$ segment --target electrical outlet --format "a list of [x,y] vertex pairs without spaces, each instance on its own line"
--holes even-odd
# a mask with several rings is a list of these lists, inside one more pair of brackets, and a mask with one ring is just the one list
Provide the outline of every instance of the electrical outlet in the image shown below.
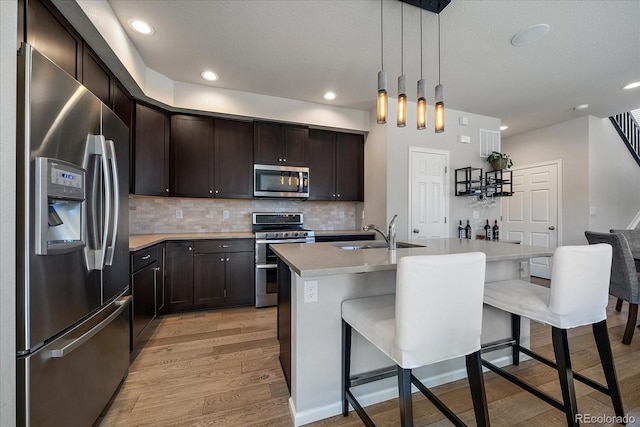
[[229,211],[227,210],[223,210],[223,219],[229,219]]
[[176,219],[182,219],[183,217],[183,213],[182,209],[176,209],[175,213]]
[[304,286],[304,303],[312,303],[318,301],[318,281],[305,281]]
[[473,212],[473,219],[479,219],[479,211],[475,210]]
[[521,261],[520,264],[520,270],[519,268],[521,278],[525,278],[529,276],[529,263],[526,261]]
[[344,219],[344,211],[339,211],[339,217],[340,219]]

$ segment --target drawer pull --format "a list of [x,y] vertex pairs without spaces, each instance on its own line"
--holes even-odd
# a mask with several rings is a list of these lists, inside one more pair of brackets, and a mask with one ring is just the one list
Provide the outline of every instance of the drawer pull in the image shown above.
[[220,248],[228,248],[231,246],[229,245],[219,245]]
[[142,260],[146,260],[150,259],[151,255],[149,254],[147,255],[146,255],[141,258]]

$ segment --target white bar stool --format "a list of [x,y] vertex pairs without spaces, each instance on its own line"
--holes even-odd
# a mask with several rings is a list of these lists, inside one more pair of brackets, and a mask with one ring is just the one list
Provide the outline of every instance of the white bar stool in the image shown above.
[[[343,333],[342,387],[343,415],[347,417],[350,403],[367,427],[375,425],[351,392],[352,387],[396,375],[398,379],[401,426],[413,426],[411,383],[415,385],[439,410],[457,426],[466,425],[412,374],[412,369],[442,361],[465,356],[475,415],[478,426],[489,426],[489,421],[480,356],[480,339],[482,320],[482,305],[486,260],[485,253],[477,253],[425,256],[409,256],[401,258],[397,263],[396,294],[345,300],[342,304]],[[395,362],[397,367],[350,376],[352,329],[359,333]],[[449,308],[455,302],[456,310]]]
[[[565,412],[568,426],[578,426],[576,395],[573,382],[574,378],[611,397],[616,416],[623,417],[623,408],[614,366],[606,322],[606,312],[612,255],[612,247],[606,244],[560,247],[555,250],[550,289],[520,280],[510,280],[485,283],[484,303],[512,313],[512,339],[488,345],[482,352],[513,346],[513,364],[518,365],[521,352],[557,370],[563,398],[561,402],[483,359],[482,364],[498,374],[560,410]],[[568,329],[591,324],[608,388],[590,379],[572,371],[567,336]],[[556,363],[545,358],[520,345],[520,320],[521,316],[552,326],[552,339]]]

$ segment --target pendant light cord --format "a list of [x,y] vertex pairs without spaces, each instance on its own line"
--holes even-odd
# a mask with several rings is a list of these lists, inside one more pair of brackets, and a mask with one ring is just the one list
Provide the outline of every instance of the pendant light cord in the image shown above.
[[384,70],[384,51],[383,47],[384,43],[383,22],[383,0],[380,0],[380,4],[381,28],[381,69]]
[[440,13],[438,13],[438,82],[440,85],[440,76],[441,62],[440,53],[441,49],[440,44]]
[[404,75],[404,45],[404,28],[403,30],[404,24],[404,9],[403,7],[404,3],[401,3],[401,75]]
[[423,51],[423,32],[422,7],[420,7],[420,78],[423,79],[423,61],[422,57]]

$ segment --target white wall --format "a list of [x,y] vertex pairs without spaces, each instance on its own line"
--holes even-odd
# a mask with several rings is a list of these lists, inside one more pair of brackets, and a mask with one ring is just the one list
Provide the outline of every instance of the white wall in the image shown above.
[[[470,208],[471,197],[455,197],[455,184],[454,169],[470,166],[482,168],[486,171],[490,166],[480,154],[479,139],[480,129],[499,131],[500,119],[448,109],[445,110],[445,133],[435,134],[433,124],[433,107],[429,106],[427,129],[418,131],[415,122],[415,103],[409,102],[407,115],[408,119],[407,126],[399,129],[395,123],[396,110],[396,100],[390,99],[388,120],[386,125],[378,125],[372,114],[371,129],[365,148],[368,152],[365,158],[365,166],[371,169],[371,163],[367,164],[373,160],[376,167],[384,163],[386,167],[386,201],[384,207],[386,218],[381,217],[376,211],[375,223],[384,229],[394,214],[398,214],[397,227],[399,239],[408,239],[408,209],[409,197],[408,193],[409,147],[413,146],[450,151],[450,192],[450,201],[449,236],[455,236],[459,219],[470,219],[474,230],[478,223],[500,218],[500,204],[493,208]],[[370,182],[365,180],[365,216],[372,219],[371,208],[382,209],[382,203],[377,199],[370,201]],[[370,143],[373,138],[375,146],[386,144],[386,151],[376,150],[372,153]],[[470,144],[458,143],[458,135],[470,136],[471,140]],[[461,126],[458,119],[463,116],[468,118],[468,125]],[[378,173],[378,169],[365,173],[365,179]],[[475,220],[472,217],[473,210],[479,211],[480,218]],[[380,187],[381,176],[375,176],[376,188]],[[378,137],[379,129],[384,129],[384,136]],[[370,202],[375,204],[369,209]],[[386,155],[386,159],[381,158]]]
[[589,229],[595,231],[607,232],[613,228],[628,228],[635,216],[640,212],[640,168],[632,157],[608,118],[600,118],[589,116],[589,206],[596,209],[595,215],[590,215],[588,219]]
[[16,143],[16,84],[17,4],[16,0],[1,0],[0,5],[0,83],[1,90],[0,103],[0,201],[0,273],[0,353],[0,426],[11,426],[16,424],[15,317],[15,238]]
[[508,138],[502,140],[502,151],[510,154],[517,166],[522,166],[560,159],[562,160],[562,180],[563,184],[562,195],[562,221],[561,240],[564,245],[579,244],[587,243],[583,232],[589,228],[588,214],[589,198],[589,116],[582,117]]

